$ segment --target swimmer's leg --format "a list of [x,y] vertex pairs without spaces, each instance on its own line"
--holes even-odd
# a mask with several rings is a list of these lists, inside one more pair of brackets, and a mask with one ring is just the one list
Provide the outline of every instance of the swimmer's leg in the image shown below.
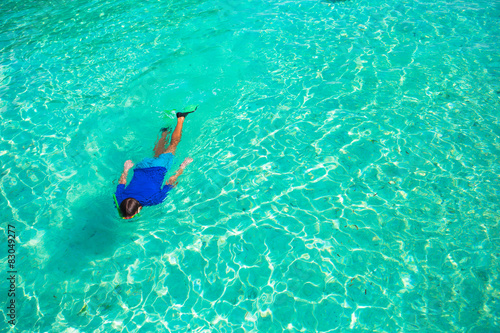
[[161,136],[159,140],[156,144],[154,148],[154,156],[155,158],[159,156],[161,154],[165,152],[165,147],[167,140],[167,138],[171,133],[172,132],[170,127],[166,128],[162,128],[162,131]]
[[177,124],[172,135],[169,146],[167,148],[164,153],[170,153],[175,154],[175,151],[181,139],[183,124],[184,123],[186,114],[181,113],[177,113]]

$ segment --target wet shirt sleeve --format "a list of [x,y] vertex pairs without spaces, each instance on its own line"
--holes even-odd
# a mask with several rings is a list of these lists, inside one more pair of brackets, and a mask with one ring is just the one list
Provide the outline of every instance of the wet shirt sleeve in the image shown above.
[[125,185],[123,184],[119,184],[117,187],[115,194],[118,202],[118,204],[122,204],[121,203],[125,198],[123,197],[123,193],[125,189]]
[[159,194],[158,199],[156,204],[158,204],[162,202],[166,199],[167,196],[169,191],[174,187],[170,185],[165,185],[162,189],[160,193]]

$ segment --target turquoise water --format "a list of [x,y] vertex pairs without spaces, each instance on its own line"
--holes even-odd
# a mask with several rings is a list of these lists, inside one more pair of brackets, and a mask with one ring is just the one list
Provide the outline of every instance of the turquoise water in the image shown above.
[[[21,332],[393,332],[493,332],[499,329],[500,115],[499,0],[490,1],[272,1],[56,1],[34,2],[3,0],[0,27],[0,198],[2,227],[1,280],[7,277],[7,224],[15,225],[17,232],[17,323],[14,328],[6,323],[6,299],[2,301],[0,331]],[[163,205],[144,209],[141,218],[129,223],[118,219],[112,197],[124,162],[150,156],[166,109],[179,109],[188,104],[200,104],[198,111],[187,119],[175,169],[186,156],[195,158]]]

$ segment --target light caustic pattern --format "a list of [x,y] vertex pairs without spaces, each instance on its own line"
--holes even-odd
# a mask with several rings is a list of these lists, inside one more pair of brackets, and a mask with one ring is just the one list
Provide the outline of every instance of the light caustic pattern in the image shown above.
[[[15,222],[19,238],[17,330],[63,332],[184,332],[379,331],[484,332],[498,330],[499,162],[500,157],[498,11],[493,2],[432,1],[310,1],[290,2],[137,2],[23,4],[10,0],[0,30],[0,139],[2,220]],[[198,112],[188,117],[175,168],[187,155],[195,158],[163,205],[145,209],[141,217],[127,224],[117,218],[111,195],[125,160],[148,157],[159,128],[165,124],[160,111],[200,103]],[[3,253],[1,269],[5,276],[6,257]]]

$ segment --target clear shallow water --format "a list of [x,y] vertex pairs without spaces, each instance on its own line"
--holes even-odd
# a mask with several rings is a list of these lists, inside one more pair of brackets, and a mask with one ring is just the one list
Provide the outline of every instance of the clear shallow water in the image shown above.
[[[6,223],[15,223],[18,233],[18,331],[35,332],[268,331],[488,332],[498,330],[499,160],[499,5],[497,1],[371,2],[366,1],[234,2],[47,2],[39,5],[7,0],[2,6],[0,33],[0,140],[2,225],[4,245]],[[117,219],[111,196],[125,160],[150,156],[162,119],[160,111],[195,103],[201,105],[195,116],[188,117],[176,167],[186,155],[195,158],[178,187],[163,205],[146,209],[139,220],[129,224]],[[6,276],[6,249],[2,255],[2,276]],[[10,328],[2,321],[2,331]]]

